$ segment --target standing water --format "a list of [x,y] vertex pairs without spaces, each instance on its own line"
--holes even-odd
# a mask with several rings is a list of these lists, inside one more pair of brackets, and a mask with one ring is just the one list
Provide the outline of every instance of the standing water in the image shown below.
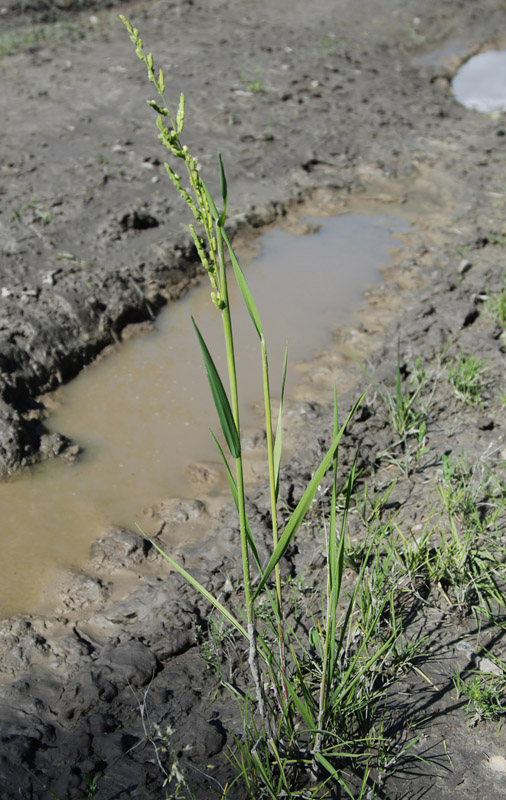
[[[91,542],[100,536],[107,525],[116,524],[134,528],[137,522],[149,533],[149,525],[142,512],[146,507],[170,496],[195,496],[199,492],[184,475],[190,462],[217,459],[207,428],[219,429],[190,316],[194,315],[213,355],[223,351],[221,318],[209,297],[209,286],[205,281],[181,300],[167,307],[160,315],[152,332],[129,340],[84,371],[56,394],[56,409],[46,422],[48,429],[60,431],[81,445],[84,454],[74,465],[52,461],[0,486],[2,514],[2,550],[4,567],[0,587],[0,615],[51,607],[62,568],[85,562]],[[390,250],[395,244],[391,232],[405,231],[408,225],[397,217],[347,214],[319,220],[316,233],[300,237],[279,229],[269,231],[259,239],[260,253],[244,269],[258,305],[270,348],[270,368],[273,396],[278,391],[285,340],[289,343],[290,363],[309,358],[316,349],[330,345],[332,328],[349,318],[349,311],[359,307],[365,286],[381,280],[379,268],[390,261]],[[245,312],[234,317],[244,423],[257,424],[251,407],[261,394],[259,343]],[[232,291],[231,308],[241,308],[242,302]],[[223,364],[216,358],[224,378]]]
[[487,113],[506,110],[506,51],[489,51],[481,53],[471,58],[460,68],[452,82],[453,89],[456,99],[465,107]]

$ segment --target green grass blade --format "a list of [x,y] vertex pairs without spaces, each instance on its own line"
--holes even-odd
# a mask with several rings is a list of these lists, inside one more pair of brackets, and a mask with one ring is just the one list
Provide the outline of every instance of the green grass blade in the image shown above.
[[[345,504],[340,526],[339,541],[336,543],[337,531],[336,509],[337,503],[337,455],[334,460],[334,469],[332,489],[332,495],[331,518],[329,540],[329,585],[330,599],[329,610],[330,622],[329,639],[330,651],[326,677],[330,682],[330,677],[334,671],[337,658],[337,607],[341,592],[341,588],[344,569],[345,543],[345,536],[348,513],[350,506],[352,493],[355,481],[357,456],[355,458],[348,476],[346,487]],[[337,395],[335,391],[334,400],[334,432],[338,431],[338,418]]]
[[339,540],[335,549],[335,564],[333,565],[332,580],[332,590],[336,595],[333,601],[335,611],[337,608],[337,602],[339,598],[344,570],[345,542],[345,533],[347,520],[350,507],[352,494],[355,482],[356,473],[357,455],[356,455],[352,464],[346,483],[345,498],[345,502],[341,520]]
[[[337,517],[336,513],[337,499],[337,474],[338,460],[336,451],[333,461],[333,471],[329,537],[328,552],[328,568],[330,601],[330,617],[335,626],[335,612],[340,586],[340,560],[338,555],[337,536]],[[337,392],[336,387],[334,387],[334,415],[333,436],[336,437],[339,430]],[[335,643],[331,638],[331,651]],[[342,534],[340,542],[342,548]]]
[[280,399],[280,403],[276,431],[274,447],[274,465],[275,487],[275,497],[277,502],[279,494],[279,480],[281,460],[282,450],[282,422],[284,397],[287,370],[288,348],[286,345],[285,350],[282,375]]
[[267,773],[256,750],[250,754],[263,780],[265,788],[270,796],[271,800],[278,800],[278,793],[277,788],[272,786],[272,781],[270,777]]
[[[231,491],[236,508],[239,512],[239,501],[237,487],[236,483],[225,455],[221,446],[211,429],[210,432],[225,467]],[[251,529],[250,524],[248,519],[246,519],[246,531],[248,542],[258,568],[259,572],[261,572],[261,565],[258,553]]]
[[226,177],[221,154],[220,152],[218,155],[220,174],[220,188],[222,196],[223,202],[226,206],[228,199],[228,194]]
[[366,552],[363,557],[362,561],[351,596],[350,596],[347,610],[344,619],[341,624],[341,630],[339,640],[338,649],[339,653],[342,649],[346,635],[347,635],[349,623],[355,606],[355,602],[363,579],[364,574],[368,564],[371,553],[377,542],[375,536],[372,535]]
[[365,391],[355,403],[338,433],[309,483],[303,495],[288,521],[276,547],[265,569],[262,577],[253,597],[255,599],[263,588],[272,572],[281,559],[301,524],[308,509],[324,476],[333,460],[337,448],[347,425],[365,396]]
[[339,773],[331,763],[319,752],[315,754],[316,760],[322,765],[329,775],[333,777],[336,781],[351,799],[351,800],[355,800],[355,796],[352,793]]
[[[278,785],[281,789],[281,783],[283,788],[285,796],[289,797],[291,791],[289,783],[287,779],[286,771],[286,757],[282,760],[275,742],[273,738],[269,742],[271,752],[274,756],[278,769],[279,778],[278,781]],[[278,788],[277,797],[278,799],[281,794]]]
[[218,155],[219,162],[220,184],[220,188],[223,201],[223,210],[221,214],[217,223],[220,227],[223,227],[226,218],[226,214],[228,199],[228,193],[226,177],[221,154],[220,152]]
[[145,534],[139,526],[138,526],[141,533],[169,563],[191,585],[219,611],[222,616],[228,620],[244,637],[248,642],[249,639],[247,631],[228,609],[198,581],[189,573],[176,561],[170,556],[152,539]]
[[[342,680],[342,684],[332,695],[329,699],[329,706],[337,705],[344,705],[344,700],[346,696],[354,696],[354,689],[363,679],[374,664],[378,662],[381,658],[391,647],[394,640],[392,636],[360,666],[356,674],[353,674],[356,664],[358,657],[354,659],[348,670],[344,675]],[[353,673],[352,681],[348,679]]]
[[396,380],[396,406],[397,414],[401,420],[404,415],[404,400],[402,392],[401,374],[400,355],[400,343],[398,340],[398,355],[397,359]]
[[232,265],[237,283],[240,289],[244,302],[260,339],[263,339],[263,328],[260,316],[258,311],[257,306],[240,265],[227,234],[223,229],[223,238],[227,245],[231,260]]
[[238,458],[241,451],[239,436],[227,395],[219,375],[209,351],[193,317],[191,318],[199,341],[210,386],[218,415],[224,436],[231,453],[234,458]]
[[294,685],[294,679],[287,680],[286,683],[290,698],[298,710],[308,729],[314,734],[317,729],[317,725],[314,720],[309,707],[312,703],[312,697],[311,692],[307,689],[299,662],[292,646],[290,647],[292,654],[293,660],[295,667],[295,673],[304,697],[299,697]]

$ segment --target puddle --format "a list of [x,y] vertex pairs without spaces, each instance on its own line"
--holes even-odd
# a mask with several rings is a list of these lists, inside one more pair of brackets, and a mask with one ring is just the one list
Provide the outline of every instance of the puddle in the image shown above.
[[425,66],[443,66],[449,59],[465,50],[464,44],[461,40],[455,39],[446,42],[437,48],[428,53],[424,53],[415,57],[412,62],[416,65]]
[[474,56],[464,63],[455,76],[452,83],[454,93],[457,100],[467,108],[486,113],[506,110],[506,50],[496,51],[491,50]]
[[[56,409],[46,422],[49,429],[63,432],[84,447],[84,456],[73,465],[52,461],[0,487],[2,514],[2,551],[4,567],[0,589],[0,616],[37,609],[50,610],[62,567],[85,563],[91,542],[110,524],[150,527],[141,510],[169,496],[196,496],[204,490],[184,476],[189,463],[217,459],[207,428],[219,429],[189,315],[195,316],[213,355],[222,352],[220,315],[209,300],[209,285],[205,282],[161,313],[152,332],[131,339],[87,369],[55,395]],[[331,345],[331,331],[361,305],[364,287],[381,280],[379,268],[391,261],[390,249],[398,244],[391,235],[409,229],[399,217],[350,214],[316,220],[320,231],[301,237],[276,228],[259,238],[259,254],[246,265],[247,277],[259,307],[268,340],[271,344],[270,365],[274,397],[277,393],[285,340],[289,342],[291,363],[309,358],[316,349]],[[243,424],[258,424],[252,406],[260,395],[260,371],[258,345],[245,312],[236,319],[236,348],[241,354]]]

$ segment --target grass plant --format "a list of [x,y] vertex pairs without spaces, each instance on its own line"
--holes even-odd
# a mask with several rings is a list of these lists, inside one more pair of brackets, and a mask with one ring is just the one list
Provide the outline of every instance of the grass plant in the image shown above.
[[[17,221],[30,223],[41,222],[45,226],[50,224],[52,217],[51,213],[38,198],[34,195],[30,200],[23,203],[16,209],[12,213],[11,219]],[[24,216],[29,216],[27,220],[24,220]],[[30,213],[27,215],[26,212]]]
[[489,317],[497,322],[503,330],[506,329],[506,289],[502,289],[499,293],[490,293],[485,303],[485,311],[488,317]]
[[467,706],[466,711],[469,723],[472,727],[482,720],[489,720],[502,722],[506,714],[506,663],[498,662],[499,666],[498,673],[501,669],[503,674],[495,674],[485,673],[478,670],[472,670],[464,674],[458,670],[453,680],[458,698],[463,695],[467,700]]
[[[362,798],[384,797],[383,784],[413,743],[389,733],[386,709],[389,689],[401,675],[415,666],[425,647],[424,637],[406,632],[406,620],[414,603],[425,604],[430,585],[437,585],[452,607],[465,614],[470,608],[504,605],[504,562],[500,555],[499,525],[506,506],[506,489],[487,475],[475,486],[463,466],[443,458],[439,494],[440,511],[434,510],[418,537],[405,532],[405,525],[388,502],[396,481],[377,493],[360,483],[355,462],[343,473],[338,464],[339,443],[364,395],[358,398],[343,421],[339,419],[336,389],[331,443],[291,511],[281,502],[280,485],[286,354],[281,375],[277,421],[273,421],[268,354],[260,314],[227,232],[228,187],[222,158],[218,156],[220,202],[215,201],[201,175],[197,160],[184,143],[185,99],[181,94],[175,115],[166,101],[164,72],[155,70],[153,55],[146,52],[138,30],[122,17],[138,56],[158,97],[147,102],[157,115],[158,136],[170,155],[165,167],[172,184],[194,217],[189,231],[210,282],[211,300],[222,320],[228,379],[223,382],[198,324],[193,320],[221,431],[212,437],[227,475],[238,518],[242,571],[239,587],[226,605],[153,540],[153,546],[212,606],[207,628],[200,635],[204,658],[222,684],[238,702],[243,725],[234,735],[235,745],[230,757],[237,776],[221,790],[221,799],[240,797],[244,800],[341,797]],[[228,281],[235,280],[251,320],[253,336],[258,340],[265,423],[272,541],[269,555],[262,563],[247,512],[236,361]],[[404,477],[424,451],[426,431],[437,376],[429,378],[419,358],[408,372],[401,364],[399,351],[393,390],[370,377],[397,437],[391,460],[400,461]],[[299,579],[281,580],[280,561],[304,527],[318,528],[325,539],[325,572],[323,584],[301,626],[300,604],[307,601],[307,589]],[[478,403],[481,375],[486,366],[466,355],[449,375],[456,391]],[[181,773],[161,765],[167,791],[192,793]],[[364,531],[352,541],[347,533],[352,512]],[[320,491],[329,512],[320,518],[314,501]],[[240,651],[248,668],[235,665]]]
[[259,70],[257,68],[257,77],[254,78],[250,77],[245,73],[241,72],[240,76],[241,80],[245,86],[248,91],[254,93],[261,93],[264,89],[264,81],[261,75]]
[[401,365],[400,341],[398,345],[397,365],[393,387],[385,382],[379,380],[368,370],[361,365],[364,372],[370,381],[387,413],[387,419],[397,438],[389,449],[378,453],[378,458],[383,459],[397,466],[404,475],[408,475],[426,452],[427,422],[430,417],[430,410],[436,387],[438,375],[429,376],[422,363],[422,358],[418,357],[409,369]]
[[426,372],[421,368],[421,358],[417,359],[414,369],[410,374],[409,382],[403,381],[403,373],[400,356],[400,345],[398,345],[398,358],[394,392],[379,384],[372,379],[373,384],[385,406],[388,412],[389,419],[394,430],[403,442],[412,434],[418,435],[422,423],[426,415],[426,411],[424,407],[419,401],[427,380]]
[[490,614],[495,606],[503,610],[506,603],[505,587],[506,571],[503,552],[504,544],[501,529],[504,524],[506,497],[504,484],[492,473],[487,474],[483,468],[474,476],[465,463],[461,461],[453,462],[443,455],[441,477],[438,490],[444,513],[439,529],[440,540],[431,557],[429,578],[440,587],[450,605],[462,613],[476,607],[482,613]]
[[92,15],[86,11],[75,17],[34,25],[25,26],[8,25],[9,15],[3,18],[7,24],[2,24],[0,31],[0,60],[16,53],[28,50],[36,51],[44,47],[55,49],[73,39],[94,38],[117,22],[116,13],[111,11],[100,11]]
[[482,391],[484,387],[483,376],[488,368],[487,362],[473,354],[461,354],[454,359],[452,363],[448,366],[448,376],[456,397],[461,400],[467,405],[472,406],[482,406]]
[[[237,768],[248,797],[324,797],[333,785],[350,794],[341,766],[351,756],[362,736],[363,721],[370,714],[371,695],[363,690],[365,677],[390,647],[390,639],[377,646],[377,626],[386,604],[375,610],[364,625],[356,624],[355,610],[368,558],[363,563],[338,627],[338,611],[344,568],[344,531],[355,479],[353,467],[338,492],[338,451],[340,440],[362,397],[356,402],[342,424],[338,419],[336,392],[332,442],[287,521],[282,526],[278,521],[279,482],[281,462],[283,400],[286,371],[286,355],[280,383],[280,406],[275,432],[271,413],[271,393],[267,349],[260,315],[225,228],[229,192],[222,159],[218,157],[221,203],[219,210],[201,175],[196,159],[181,140],[185,117],[185,97],[181,94],[176,115],[172,114],[165,98],[165,80],[162,70],[155,71],[152,53],[146,53],[138,31],[122,16],[136,50],[159,97],[147,103],[156,112],[159,138],[175,162],[181,162],[185,180],[169,162],[164,165],[175,188],[195,218],[190,230],[197,251],[211,283],[211,299],[222,319],[229,386],[226,390],[198,324],[193,320],[221,429],[221,442],[212,434],[227,473],[239,519],[242,566],[243,607],[238,611],[225,606],[155,542],[153,543],[170,565],[198,590],[247,643],[250,684],[241,703],[245,730],[238,742]],[[267,564],[262,564],[247,516],[235,350],[228,290],[229,270],[236,280],[259,342],[262,374],[272,526],[272,549]],[[321,616],[315,622],[311,641],[303,641],[285,618],[279,563],[301,526],[327,470],[332,469],[332,498],[327,550],[327,577]],[[337,496],[342,493],[344,504],[338,517]]]
[[11,54],[16,51],[25,49],[31,47],[41,46],[45,44],[47,40],[47,30],[42,27],[34,27],[28,30],[4,30],[0,36],[0,58],[4,57]]

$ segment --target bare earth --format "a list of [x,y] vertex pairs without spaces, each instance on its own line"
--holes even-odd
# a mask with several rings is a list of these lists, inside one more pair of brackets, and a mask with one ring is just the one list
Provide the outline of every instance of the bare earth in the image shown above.
[[[182,0],[107,7],[69,0],[6,1],[0,12],[0,175],[0,471],[4,478],[41,458],[66,456],[72,443],[44,431],[41,395],[71,378],[134,323],[148,322],[160,307],[190,289],[199,275],[184,208],[170,191],[151,113],[145,72],[117,15],[128,14],[170,78],[172,102],[186,92],[188,140],[211,187],[216,187],[217,151],[224,156],[232,200],[232,233],[243,239],[306,206],[329,212],[367,203],[387,212],[400,203],[420,210],[415,226],[388,272],[386,283],[367,292],[368,307],[352,328],[335,328],[336,348],[301,366],[301,384],[290,408],[286,442],[292,456],[283,474],[282,497],[290,506],[323,452],[331,431],[331,392],[337,381],[345,408],[368,381],[351,356],[367,358],[377,386],[394,386],[398,361],[408,386],[419,356],[429,378],[431,401],[423,444],[414,456],[400,451],[378,392],[372,390],[345,440],[341,462],[344,469],[358,451],[364,481],[379,492],[397,479],[382,514],[393,513],[405,532],[418,536],[434,511],[444,455],[476,472],[487,469],[505,483],[505,334],[487,311],[486,300],[505,286],[506,123],[503,117],[464,110],[452,97],[451,80],[460,64],[479,49],[505,46],[506,3],[499,0]],[[209,622],[207,605],[165,567],[146,541],[131,531],[118,531],[94,545],[89,565],[72,578],[53,616],[23,615],[0,623],[0,797],[5,798],[87,798],[86,776],[97,776],[97,798],[164,798],[160,733],[173,728],[170,743],[198,798],[218,797],[231,772],[224,755],[239,724],[235,706],[221,691],[212,705],[215,681],[195,646],[195,631]],[[424,658],[398,679],[388,697],[390,763],[372,767],[371,798],[504,798],[506,734],[497,720],[469,719],[467,704],[456,692],[452,677],[489,656],[505,661],[504,616],[481,622],[441,584],[427,590],[409,618],[413,637],[427,636]],[[202,501],[166,500],[155,511],[162,543],[165,528],[197,519],[208,537],[204,548],[185,551],[186,562],[214,592],[227,591],[227,577],[239,574],[234,509],[203,494]],[[475,354],[488,363],[480,404],[468,405],[455,395],[444,367],[460,354]],[[300,577],[308,604],[320,577],[322,534],[315,523],[286,559],[287,572]],[[259,483],[250,495],[251,517],[263,536],[265,488]],[[497,515],[496,539],[504,550],[504,516]],[[261,435],[250,443],[253,464],[261,455]],[[351,516],[352,535],[360,536],[360,518]]]

